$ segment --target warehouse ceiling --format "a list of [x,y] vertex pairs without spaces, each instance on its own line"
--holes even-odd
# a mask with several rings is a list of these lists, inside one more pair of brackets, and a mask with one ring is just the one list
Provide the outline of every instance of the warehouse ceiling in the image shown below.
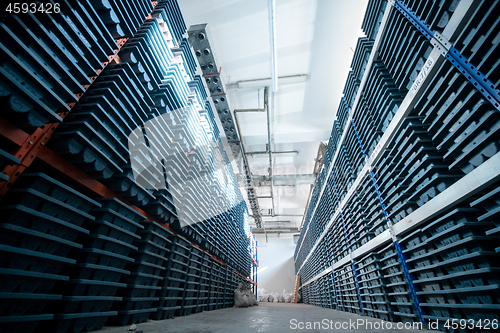
[[[305,74],[310,78],[307,82],[279,86],[274,96],[274,106],[272,110],[274,151],[297,151],[297,153],[274,154],[273,175],[312,174],[320,142],[328,140],[358,37],[363,35],[360,28],[368,0],[349,1],[345,0],[276,0],[277,48],[278,77]],[[237,82],[271,77],[268,8],[267,0],[180,0],[179,3],[188,29],[192,24],[208,23],[213,51],[227,89],[228,99],[232,109],[263,107],[263,90],[255,87],[242,89],[238,87]],[[306,181],[300,181],[294,186],[275,186],[275,216],[263,218],[265,227],[289,229],[300,227],[311,187]],[[247,152],[266,151],[267,138],[266,113],[237,114],[241,124],[241,133]],[[269,163],[268,154],[248,155],[249,164],[254,175],[267,175]],[[259,203],[265,217],[272,207],[271,199],[260,199]],[[270,186],[258,186],[257,191],[258,196],[270,196]]]

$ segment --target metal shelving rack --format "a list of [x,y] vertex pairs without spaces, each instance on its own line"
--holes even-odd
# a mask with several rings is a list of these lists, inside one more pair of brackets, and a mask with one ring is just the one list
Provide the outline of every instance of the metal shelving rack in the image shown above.
[[[373,40],[373,45],[354,99],[351,106],[348,98],[342,100],[337,117],[340,125],[334,126],[328,149],[335,152],[326,162],[311,201],[295,255],[296,272],[301,275],[303,292],[310,299],[318,293],[318,283],[333,273],[338,279],[346,274],[346,265],[351,266],[354,280],[359,285],[357,297],[362,307],[329,306],[353,312],[366,312],[372,316],[387,320],[422,321],[441,319],[443,324],[450,318],[466,318],[478,323],[481,319],[498,320],[498,299],[464,298],[461,293],[465,291],[451,273],[453,263],[446,258],[437,258],[441,250],[422,249],[441,263],[426,268],[429,264],[418,260],[418,252],[412,251],[415,242],[425,242],[426,246],[441,246],[437,241],[415,240],[408,238],[430,223],[439,225],[450,210],[479,202],[494,188],[500,178],[500,154],[497,148],[494,126],[485,138],[474,126],[459,110],[464,104],[458,101],[439,101],[436,89],[444,89],[443,76],[448,73],[477,97],[492,116],[499,110],[499,94],[496,70],[499,62],[492,55],[493,46],[477,44],[477,35],[482,34],[483,44],[498,32],[493,12],[496,4],[479,1],[462,0],[456,5],[449,1],[439,4],[429,1],[370,1],[368,7],[363,27],[367,36]],[[403,178],[390,180],[391,168],[401,169],[402,161],[390,162],[390,158],[399,154],[397,149],[404,138],[400,133],[407,133],[404,149],[411,149],[412,127],[423,123],[425,132],[420,131],[420,145],[426,149],[440,150],[448,170],[435,174],[443,185],[432,194],[428,186],[437,178],[429,178],[408,184]],[[387,67],[397,86],[406,93],[397,110],[379,135],[377,145],[368,144],[366,102],[375,92],[366,89],[380,60]],[[354,180],[334,190],[342,195],[332,201],[328,188],[331,180],[338,176],[335,163],[347,158],[362,165]],[[454,134],[446,134],[438,127],[454,130],[464,130],[459,127],[462,121],[469,125],[469,131],[477,135],[477,148],[470,146],[466,150],[455,141],[450,144]],[[390,43],[386,36],[410,25],[416,42],[398,46]],[[406,68],[399,64],[412,58],[403,51],[419,46],[425,61]],[[441,108],[454,102],[459,105],[447,116],[455,125],[442,125],[442,114],[433,122],[437,112],[430,107]],[[432,275],[432,269],[448,269],[445,281],[439,272],[434,278],[437,284],[454,281],[455,285],[429,287],[422,274]],[[404,184],[418,187],[403,191],[409,197],[422,201],[417,204],[405,200],[398,212],[396,208],[398,188]],[[484,288],[498,292],[498,284],[492,279],[482,287],[478,285],[468,291],[481,295]],[[334,207],[334,214],[321,218],[319,208],[324,200]],[[345,213],[358,211],[355,203],[361,200],[373,210],[363,209],[356,219],[352,214],[346,220]],[[492,231],[472,230],[470,232],[490,241],[495,233],[494,227]],[[426,157],[405,172],[425,172],[422,166],[427,156],[415,155]],[[485,249],[493,261],[485,265],[495,272],[495,250]],[[371,227],[372,236],[367,237],[354,233],[355,227],[365,230]],[[346,234],[347,246],[334,250],[340,243],[339,234]],[[474,261],[470,261],[469,266],[460,268],[475,274],[483,274],[481,270],[473,271]],[[446,219],[461,230],[469,225]],[[440,161],[436,160],[428,170],[439,170]],[[480,153],[489,142],[492,149],[491,153]],[[404,75],[413,70],[415,74],[408,82]],[[358,70],[355,53],[352,70]],[[457,94],[451,89],[443,99]],[[453,307],[463,309],[461,314],[451,311]],[[495,205],[490,202],[486,209],[494,211]],[[477,217],[472,225],[481,228]],[[399,55],[399,59],[393,59],[389,53]],[[459,176],[456,169],[460,169],[466,175]],[[376,268],[370,267],[370,262],[377,262]],[[351,155],[342,153],[347,147]],[[443,235],[432,231],[438,239]],[[432,48],[425,54],[425,45]],[[401,183],[389,187],[396,180]],[[472,140],[462,135],[461,140]],[[410,191],[420,191],[417,196]],[[412,209],[403,212],[405,206]],[[380,281],[377,287],[372,281]]]
[[[114,171],[116,180],[124,170],[124,164],[113,166],[113,149],[118,149],[119,122],[132,124],[142,112],[147,109],[151,116],[161,116],[160,108],[171,108],[177,97],[188,100],[204,122],[200,125],[192,115],[185,113],[185,128],[169,127],[167,123],[159,121],[154,124],[168,131],[184,130],[184,140],[200,140],[217,150],[219,134],[201,77],[195,75],[197,63],[187,42],[182,40],[185,26],[176,0],[125,2],[117,0],[101,4],[86,1],[76,4],[64,3],[61,11],[49,15],[27,14],[24,22],[15,15],[4,16],[1,25],[7,35],[2,40],[2,66],[0,82],[3,99],[17,110],[0,115],[1,163],[0,198],[10,224],[1,226],[27,237],[38,237],[61,245],[61,250],[68,246],[86,251],[71,253],[71,259],[49,254],[50,246],[28,249],[21,243],[0,244],[2,254],[63,262],[67,265],[60,273],[34,272],[1,267],[4,276],[26,276],[18,281],[38,279],[45,290],[44,294],[3,291],[1,302],[25,297],[47,300],[36,305],[37,309],[16,316],[0,314],[0,320],[8,330],[20,329],[27,332],[36,328],[64,330],[84,328],[89,331],[101,327],[110,316],[116,325],[144,321],[151,315],[163,319],[209,309],[208,304],[192,295],[198,291],[208,299],[212,288],[217,297],[211,299],[211,308],[231,306],[236,281],[250,281],[251,261],[257,259],[248,253],[250,239],[245,238],[244,226],[246,207],[236,205],[228,212],[188,227],[179,226],[175,210],[167,192],[156,192],[157,205],[149,205],[135,193],[131,194],[120,188],[112,190],[114,178],[95,176],[102,172]],[[72,132],[70,127],[80,123],[79,116],[92,109],[96,91],[110,98],[117,92],[124,94],[115,104],[131,103],[123,108],[123,120],[112,120],[101,128],[98,122],[108,121],[104,112],[102,119],[84,120],[84,124],[96,124],[91,145],[104,141],[110,146],[101,146],[84,158],[106,156],[107,167],[99,169],[97,162],[91,167],[84,161],[58,153],[69,140],[51,137]],[[44,213],[29,211],[42,219],[56,222],[80,233],[77,239],[65,239],[63,229],[34,231],[13,225],[23,221],[10,213],[19,197],[30,178],[47,179],[52,187],[66,191],[63,197],[56,192],[41,195],[42,200],[66,210],[77,212],[88,219],[82,226],[71,226],[74,220],[62,221],[64,214],[49,210]],[[87,280],[91,267],[97,271],[109,271],[101,276],[103,282],[81,283],[100,285],[102,295],[92,300],[103,307],[78,311],[61,308],[62,304],[83,304],[91,299],[67,294],[61,284]],[[165,281],[164,288],[178,288],[181,299],[160,292],[158,281]],[[14,30],[40,21],[41,35],[35,36],[26,29]],[[238,197],[237,192],[220,194],[235,204]],[[106,216],[106,223],[98,226],[93,222],[96,216]],[[154,199],[151,191],[140,187],[138,193]],[[149,52],[163,54],[162,61],[155,62]],[[223,224],[226,233],[214,233],[213,227]],[[106,257],[99,266],[94,262],[97,255]],[[16,38],[18,33],[30,34],[20,42]],[[185,168],[191,178],[196,175],[194,168]],[[57,281],[53,291],[44,282]],[[224,243],[225,238],[220,235],[232,235],[233,241]],[[32,175],[37,171],[47,172],[56,179],[40,174]],[[84,211],[79,201],[92,203]],[[227,156],[221,152],[218,159],[227,161]],[[16,78],[16,70],[27,74]],[[131,82],[120,87],[125,77]],[[203,152],[198,152],[197,158],[204,159]],[[152,145],[157,143],[150,137],[148,143]],[[215,142],[209,142],[208,131]],[[186,249],[197,254],[189,256]],[[168,63],[175,56],[177,62]],[[198,125],[203,131],[193,130]],[[125,226],[130,222],[135,228]],[[95,239],[107,239],[100,243]]]

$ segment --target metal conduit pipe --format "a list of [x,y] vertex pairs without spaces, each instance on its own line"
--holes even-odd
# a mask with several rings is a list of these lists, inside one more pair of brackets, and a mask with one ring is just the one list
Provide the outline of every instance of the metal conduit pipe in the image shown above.
[[[233,109],[235,121],[237,129],[240,139],[240,145],[242,152],[242,157],[246,172],[248,171],[249,176],[246,179],[250,181],[249,185],[253,187],[252,181],[250,173],[250,169],[247,158],[246,154],[245,146],[241,129],[238,117],[238,113],[243,112],[265,112],[268,110],[267,95],[267,88],[264,89],[264,108],[240,109]],[[262,218],[258,217],[257,225],[261,224],[261,219]],[[259,201],[256,199],[257,203]]]
[[275,215],[274,192],[273,169],[272,152],[271,129],[271,117],[268,96],[268,86],[264,90],[264,108],[240,109],[233,109],[237,129],[240,135],[240,144],[242,149],[244,161],[248,166],[248,163],[246,157],[247,154],[245,149],[238,117],[237,114],[241,112],[267,112],[267,124],[268,144],[269,166],[268,172],[271,183],[271,192],[270,197],[272,201],[272,208],[273,216]]
[[[302,217],[305,215],[301,214],[277,214],[273,215],[261,215],[261,217]],[[253,217],[251,214],[250,217]],[[276,220],[275,222],[277,222]]]
[[[272,152],[273,148],[271,140],[271,122],[270,107],[267,107],[267,127],[268,141],[269,163],[269,171],[268,169],[269,178],[271,182],[271,192],[270,197],[271,195],[272,209],[272,215],[275,215],[274,192],[273,168]],[[270,93],[272,94],[272,102],[271,107],[274,107],[274,93]],[[267,104],[268,106],[267,94],[264,95],[265,104]]]
[[[273,151],[272,153],[276,155],[277,154],[297,154],[300,152],[296,150],[291,150],[289,151]],[[267,150],[265,151],[256,151],[248,152],[245,154],[252,155],[260,155],[267,154],[270,152]]]
[[[237,116],[237,112],[234,113],[235,117],[235,121],[237,126],[237,129],[240,135],[240,145],[242,152],[242,157],[244,165],[245,170],[245,174],[250,174],[250,170],[248,162],[246,157],[243,139]],[[256,216],[258,217],[255,217],[257,220],[255,224],[260,225],[262,221],[260,216]],[[246,186],[250,186],[254,187],[253,186],[251,182]],[[246,180],[251,179],[251,175],[249,175]],[[259,209],[260,211],[260,207],[256,207]],[[255,194],[255,189],[254,192]],[[253,215],[251,216],[254,217]]]
[[276,28],[276,0],[268,0],[268,7],[269,29],[270,40],[271,64],[271,69],[272,89],[273,93],[278,91],[278,82],[277,63]]
[[266,112],[268,108],[268,101],[267,92],[267,88],[268,87],[264,88],[264,104],[263,108],[258,108],[240,109],[234,109],[235,117],[237,113],[246,112]]

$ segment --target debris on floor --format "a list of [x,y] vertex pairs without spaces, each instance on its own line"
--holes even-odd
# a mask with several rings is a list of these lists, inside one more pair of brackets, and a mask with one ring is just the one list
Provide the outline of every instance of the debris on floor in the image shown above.
[[235,303],[235,307],[247,307],[257,305],[259,305],[255,296],[252,292],[250,283],[239,283],[238,287],[235,291],[234,296]]

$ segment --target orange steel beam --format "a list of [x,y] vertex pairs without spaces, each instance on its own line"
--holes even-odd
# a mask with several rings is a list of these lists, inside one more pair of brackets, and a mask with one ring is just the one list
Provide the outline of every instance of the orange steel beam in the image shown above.
[[[23,146],[24,144],[27,140],[29,136],[26,132],[20,129],[16,126],[12,124],[4,118],[0,116],[0,135],[10,140],[10,141],[18,146]],[[19,159],[21,157],[15,156]]]
[[238,271],[235,271],[237,275],[239,275],[245,279],[247,281],[255,285],[257,285],[257,283],[248,277],[245,276]]
[[100,196],[108,198],[114,197],[125,203],[146,217],[147,220],[155,221],[160,224],[164,224],[164,222],[157,221],[156,219],[141,209],[133,205],[98,181],[94,179],[61,157],[45,146],[37,157],[49,166],[57,170]]
[[220,259],[218,258],[214,255],[213,256],[212,254],[211,259],[217,262],[222,265],[227,265],[227,263],[226,263]]
[[257,262],[255,260],[250,252],[249,253],[249,254],[251,258],[253,263],[254,263],[255,267],[258,267],[259,266]]
[[[47,124],[37,129],[30,135],[18,128],[16,129],[3,118],[0,121],[2,123],[0,135],[20,146],[12,155],[20,159],[21,163],[17,165],[8,165],[3,168],[2,172],[9,176],[9,180],[0,183],[0,199],[2,199],[11,186],[24,171],[28,167],[29,167],[51,136],[58,124]],[[63,118],[65,117],[67,113],[58,114]],[[25,138],[21,145],[19,139]]]

